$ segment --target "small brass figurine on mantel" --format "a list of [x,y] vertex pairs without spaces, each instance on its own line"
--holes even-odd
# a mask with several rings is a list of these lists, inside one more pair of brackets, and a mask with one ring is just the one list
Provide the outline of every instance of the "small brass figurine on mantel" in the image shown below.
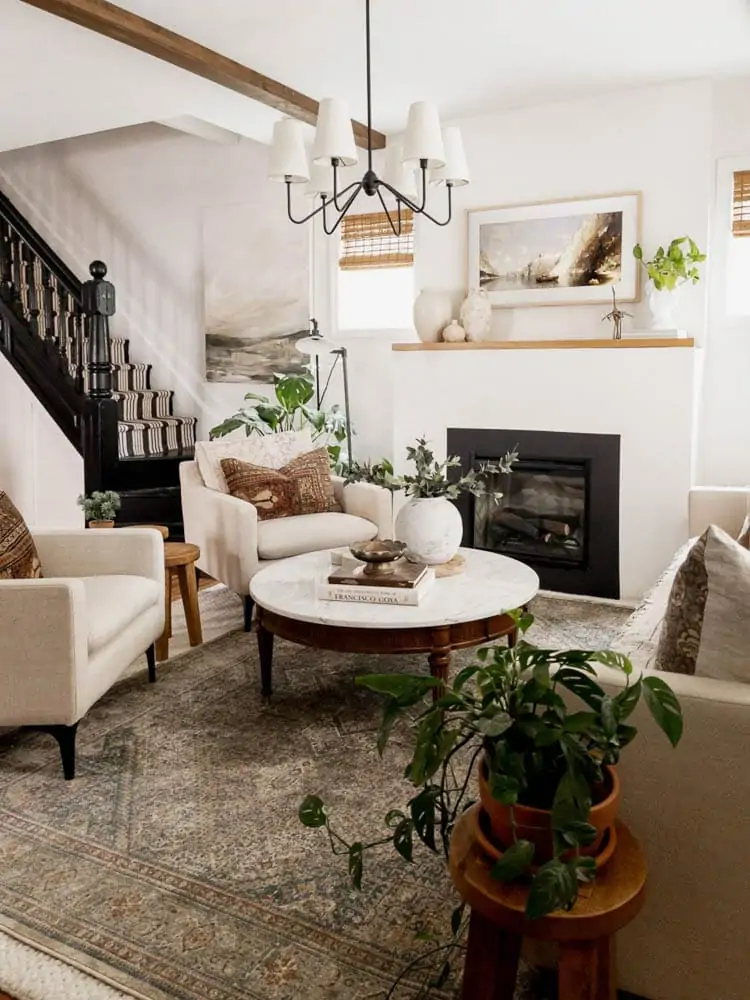
[[615,288],[612,288],[613,307],[611,311],[602,318],[602,321],[611,321],[613,325],[613,340],[622,340],[622,324],[624,316],[632,318],[632,314],[628,312],[620,310],[617,304]]

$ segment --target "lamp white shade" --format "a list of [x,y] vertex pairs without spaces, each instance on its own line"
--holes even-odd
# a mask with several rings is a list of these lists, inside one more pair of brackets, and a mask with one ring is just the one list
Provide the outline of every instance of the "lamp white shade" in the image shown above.
[[296,119],[284,118],[274,124],[269,167],[269,179],[276,181],[283,181],[288,180],[294,183],[303,183],[309,180],[309,169],[304,144],[302,123]]
[[313,164],[330,164],[333,159],[338,159],[341,165],[352,166],[358,162],[358,158],[351,119],[346,102],[331,98],[320,101],[315,137],[312,154]]
[[445,165],[445,153],[437,108],[429,102],[416,102],[410,106],[404,143],[403,158],[404,163],[413,167],[419,166],[419,161],[426,160],[428,169],[435,170]]
[[333,183],[333,169],[330,165],[313,163],[310,170],[310,180],[305,190],[305,194],[311,197],[316,197],[320,195],[332,196],[334,188]]
[[312,356],[329,354],[337,347],[334,343],[321,336],[314,337],[308,336],[295,342],[295,346],[298,351],[303,354]]
[[456,186],[462,186],[470,183],[470,176],[460,128],[450,125],[443,130],[443,137],[445,153],[445,165],[432,172],[430,179],[432,183],[440,183],[449,182]]
[[417,196],[417,190],[416,179],[414,170],[403,162],[403,144],[389,142],[386,151],[386,163],[384,180],[402,194],[414,200]]

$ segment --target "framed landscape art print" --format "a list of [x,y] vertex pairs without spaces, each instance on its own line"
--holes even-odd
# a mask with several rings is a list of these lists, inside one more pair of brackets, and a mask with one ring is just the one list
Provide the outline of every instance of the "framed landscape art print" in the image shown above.
[[640,293],[639,270],[631,249],[639,241],[640,196],[637,192],[607,196],[468,211],[468,287],[485,289],[494,307],[594,304],[611,304],[613,288],[620,302],[638,301]]

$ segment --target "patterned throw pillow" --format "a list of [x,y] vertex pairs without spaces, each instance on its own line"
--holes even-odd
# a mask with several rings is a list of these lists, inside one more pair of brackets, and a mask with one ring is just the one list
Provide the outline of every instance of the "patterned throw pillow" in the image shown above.
[[0,491],[0,579],[39,579],[42,575],[40,563],[33,539],[25,522],[16,507],[5,492]]
[[213,441],[197,441],[195,447],[195,459],[205,486],[226,494],[230,492],[222,470],[221,461],[226,458],[234,458],[243,462],[275,470],[279,470],[294,458],[312,449],[312,440],[308,429],[296,431],[287,431],[264,435],[254,434],[247,438],[237,437],[224,438]]
[[657,651],[655,666],[659,670],[691,674],[725,680],[750,682],[750,552],[721,529],[712,524],[695,543],[676,575],[670,596]]
[[296,502],[297,492],[294,482],[284,474],[267,468],[255,466],[233,458],[221,459],[221,466],[230,494],[255,506],[260,520],[265,520],[289,516],[296,513]]
[[234,458],[222,459],[221,465],[230,494],[253,504],[258,512],[259,519],[264,520],[302,514],[320,513],[341,510],[336,502],[330,474],[329,456],[325,447],[299,456],[279,470],[253,465]]

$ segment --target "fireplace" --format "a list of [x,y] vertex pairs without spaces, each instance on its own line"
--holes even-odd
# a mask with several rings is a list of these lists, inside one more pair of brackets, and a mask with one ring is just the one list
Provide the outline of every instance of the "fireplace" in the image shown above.
[[463,472],[496,462],[516,447],[520,457],[509,474],[493,473],[488,476],[489,494],[478,497],[464,495],[458,503],[464,525],[463,545],[500,552],[530,565],[539,575],[543,589],[611,598],[620,597],[619,568],[619,514],[620,438],[616,435],[460,428],[447,430],[447,452],[460,458]]

